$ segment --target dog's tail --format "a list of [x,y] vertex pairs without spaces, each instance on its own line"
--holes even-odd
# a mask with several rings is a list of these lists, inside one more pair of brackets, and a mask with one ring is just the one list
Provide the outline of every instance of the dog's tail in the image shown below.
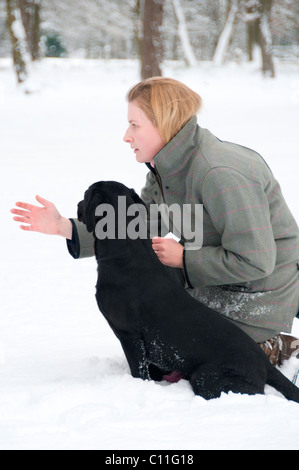
[[271,364],[269,364],[268,373],[268,377],[266,383],[274,388],[285,396],[289,400],[299,403],[299,389],[288,379],[275,367]]

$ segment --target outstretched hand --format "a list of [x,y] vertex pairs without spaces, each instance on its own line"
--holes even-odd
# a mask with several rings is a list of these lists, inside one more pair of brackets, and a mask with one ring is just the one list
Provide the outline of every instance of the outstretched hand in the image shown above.
[[44,207],[41,207],[22,202],[17,202],[16,206],[21,209],[11,209],[11,212],[17,216],[12,219],[21,223],[20,228],[26,231],[33,231],[51,235],[60,235],[71,239],[72,235],[72,226],[70,220],[63,218],[53,203],[37,195],[36,200]]

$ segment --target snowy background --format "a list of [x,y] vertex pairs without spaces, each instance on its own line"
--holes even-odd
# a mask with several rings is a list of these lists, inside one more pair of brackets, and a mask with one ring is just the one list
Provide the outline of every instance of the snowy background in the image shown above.
[[[265,396],[222,395],[220,399],[209,401],[194,396],[189,384],[184,380],[176,384],[145,382],[131,377],[119,343],[98,310],[95,300],[96,264],[94,259],[76,261],[69,257],[64,239],[20,231],[8,210],[19,200],[34,203],[36,194],[53,201],[64,216],[76,216],[76,206],[88,186],[97,180],[110,179],[121,181],[139,192],[144,183],[147,168],[136,163],[133,152],[122,140],[127,124],[126,91],[139,80],[139,63],[131,61],[89,61],[69,59],[46,59],[32,68],[26,90],[16,87],[10,60],[0,59],[0,98],[1,226],[0,404],[0,449],[295,449],[299,450],[299,405],[286,400],[268,386]],[[299,220],[298,190],[299,148],[299,65],[277,64],[277,79],[263,79],[256,61],[252,64],[232,65],[216,68],[209,63],[201,63],[198,68],[188,69],[176,62],[164,65],[164,74],[183,81],[202,96],[204,105],[199,117],[199,125],[208,128],[221,139],[230,140],[255,149],[263,155],[280,182],[286,199],[298,222]],[[291,378],[299,361],[293,359],[282,371]],[[295,320],[293,333],[299,336],[299,320]]]

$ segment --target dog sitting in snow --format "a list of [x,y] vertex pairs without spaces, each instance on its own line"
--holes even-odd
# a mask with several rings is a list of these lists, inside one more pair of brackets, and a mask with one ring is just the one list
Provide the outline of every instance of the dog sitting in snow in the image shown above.
[[[96,287],[96,297],[99,308],[120,341],[129,365],[133,377],[158,381],[175,371],[179,371],[182,376],[189,381],[195,394],[208,399],[219,397],[221,393],[264,394],[265,383],[273,386],[288,399],[299,402],[299,389],[294,385],[273,366],[259,346],[244,332],[218,313],[192,298],[170,273],[168,268],[161,263],[152,249],[151,240],[138,238],[132,241],[128,236],[121,239],[115,238],[98,239],[96,235],[96,226],[103,218],[96,209],[100,204],[108,204],[114,206],[116,225],[118,218],[118,196],[125,196],[127,208],[134,204],[144,204],[138,195],[132,190],[117,182],[100,182],[92,185],[85,193],[84,200],[78,204],[78,217],[95,236],[95,253],[98,264],[98,279]],[[133,219],[126,214],[126,223]]]

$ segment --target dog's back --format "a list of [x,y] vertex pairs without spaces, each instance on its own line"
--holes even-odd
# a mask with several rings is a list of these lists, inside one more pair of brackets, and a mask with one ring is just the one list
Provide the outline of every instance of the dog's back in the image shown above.
[[[95,250],[99,265],[99,272],[96,297],[100,308],[121,343],[129,364],[133,376],[145,379],[161,380],[164,375],[175,370],[180,370],[190,382],[195,393],[208,399],[220,396],[221,392],[229,392],[254,394],[263,393],[266,382],[275,387],[289,399],[299,402],[299,390],[278,371],[271,364],[259,346],[247,335],[231,322],[213,310],[193,299],[186,291],[169,273],[169,269],[160,263],[152,249],[150,240],[138,239],[134,240],[126,239],[100,240],[95,237]],[[143,202],[136,194],[121,184],[101,182],[92,186],[86,193],[84,204],[80,206],[81,220],[89,222],[89,230],[95,231],[96,222],[95,209],[102,200],[115,206],[118,194],[126,196],[127,206]]]

